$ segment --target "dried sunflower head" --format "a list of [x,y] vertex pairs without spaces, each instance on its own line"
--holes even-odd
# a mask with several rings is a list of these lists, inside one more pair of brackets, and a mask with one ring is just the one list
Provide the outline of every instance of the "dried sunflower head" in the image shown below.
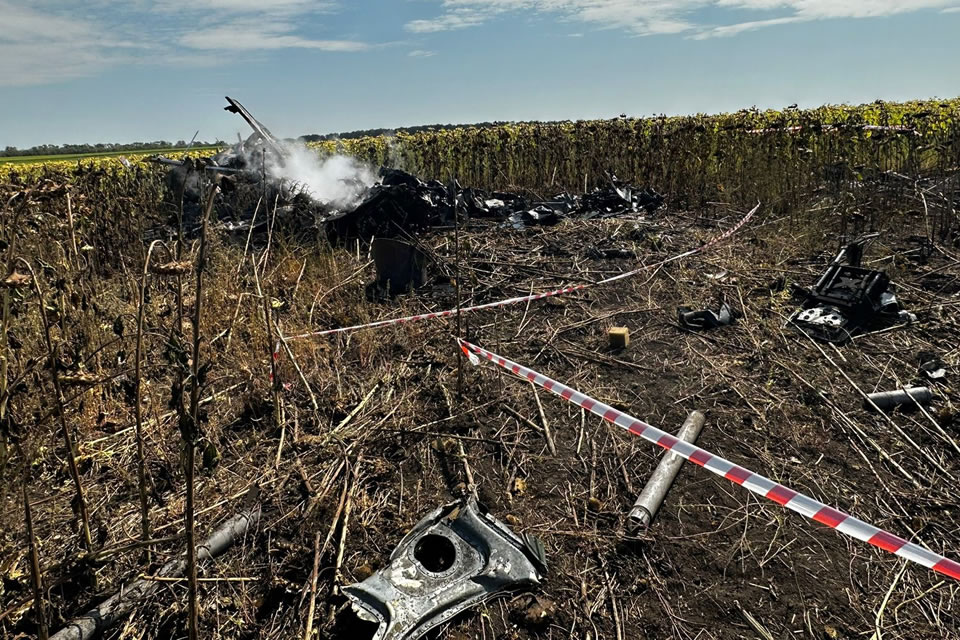
[[31,282],[31,276],[27,274],[23,274],[16,272],[14,272],[1,282],[0,281],[0,286],[11,289],[19,289],[27,287]]
[[151,271],[155,274],[164,276],[183,275],[188,274],[192,269],[192,263],[188,261],[184,261],[178,262],[174,261],[163,264],[151,266]]

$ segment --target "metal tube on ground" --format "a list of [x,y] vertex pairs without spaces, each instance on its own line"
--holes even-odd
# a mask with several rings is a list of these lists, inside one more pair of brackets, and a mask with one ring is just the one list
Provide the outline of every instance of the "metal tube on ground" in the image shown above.
[[[651,476],[629,513],[629,521],[632,528],[637,529],[648,527],[660,508],[667,494],[685,461],[681,456],[671,452],[666,452],[660,463]],[[692,444],[696,442],[705,424],[705,415],[699,411],[693,411],[687,418],[677,436],[681,440]]]
[[930,389],[926,387],[912,387],[906,389],[868,394],[869,400],[864,400],[864,408],[868,409],[872,409],[874,405],[882,411],[887,411],[903,405],[913,406],[914,401],[922,405],[928,404],[933,400],[933,395]]
[[[180,578],[187,570],[186,552],[171,559],[152,577],[140,578],[124,586],[115,594],[91,610],[67,623],[62,629],[52,636],[49,640],[93,640],[109,628],[132,612],[135,608],[154,596],[163,583],[162,578]],[[197,556],[199,560],[213,559],[222,554],[259,522],[261,508],[257,505],[234,516],[224,523],[203,543],[197,547]]]

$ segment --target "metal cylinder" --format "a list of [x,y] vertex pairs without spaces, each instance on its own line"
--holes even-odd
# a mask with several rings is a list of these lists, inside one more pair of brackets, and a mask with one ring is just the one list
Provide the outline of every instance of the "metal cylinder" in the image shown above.
[[872,409],[874,405],[881,410],[885,411],[893,409],[899,406],[914,406],[914,401],[922,405],[928,404],[933,400],[933,395],[930,389],[926,387],[914,387],[905,389],[868,394],[869,400],[864,400],[864,408],[868,409]]
[[[644,528],[649,526],[662,504],[667,494],[684,463],[685,459],[677,454],[667,451],[629,512],[629,521],[634,529]],[[693,411],[687,418],[677,436],[681,440],[691,443],[695,443],[705,423],[705,415],[698,411]]]

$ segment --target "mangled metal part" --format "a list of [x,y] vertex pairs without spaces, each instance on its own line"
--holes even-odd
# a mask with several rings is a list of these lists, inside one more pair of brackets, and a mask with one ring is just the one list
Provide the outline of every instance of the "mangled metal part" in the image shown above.
[[516,229],[523,229],[530,226],[542,225],[545,226],[552,226],[558,223],[567,216],[545,205],[540,205],[532,209],[512,214],[509,218],[509,223]]
[[795,323],[802,326],[816,328],[819,335],[836,335],[839,337],[845,334],[848,321],[836,307],[828,306],[817,306],[800,311],[794,318]]
[[926,351],[922,351],[916,355],[919,363],[919,372],[929,380],[935,382],[945,380],[947,372],[947,365],[942,359],[932,352]]
[[725,302],[717,312],[708,309],[696,311],[684,306],[678,307],[678,321],[684,328],[696,330],[703,329],[711,329],[729,325],[733,323],[734,317],[733,312]]
[[[237,101],[228,96],[225,97],[229,104],[223,109],[232,113],[239,114],[249,125],[262,142],[280,156],[285,156],[285,150],[272,133],[247,111],[245,107]],[[242,141],[239,145],[241,151],[243,150],[244,144]]]
[[918,319],[916,315],[903,309],[900,305],[899,301],[893,292],[887,291],[881,295],[879,312],[887,319],[896,319],[905,324],[915,323]]
[[836,343],[843,343],[868,326],[880,320],[886,321],[895,320],[905,323],[915,322],[916,316],[902,310],[896,297],[889,289],[891,281],[885,272],[867,269],[860,267],[865,245],[879,234],[871,234],[859,238],[842,249],[810,290],[797,287],[797,291],[804,299],[803,308],[794,313],[788,323],[818,340]]
[[343,591],[362,620],[380,625],[372,640],[416,640],[432,629],[471,607],[507,591],[535,587],[547,572],[543,546],[535,537],[514,533],[477,503],[474,498],[437,508],[421,520],[404,538],[391,555],[388,565],[363,582],[344,587]]

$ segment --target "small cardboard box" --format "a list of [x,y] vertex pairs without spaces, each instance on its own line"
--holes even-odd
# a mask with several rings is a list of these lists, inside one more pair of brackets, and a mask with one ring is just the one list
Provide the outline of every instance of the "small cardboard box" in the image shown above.
[[630,344],[630,338],[629,329],[625,327],[612,327],[608,332],[609,346],[614,349],[624,349]]

